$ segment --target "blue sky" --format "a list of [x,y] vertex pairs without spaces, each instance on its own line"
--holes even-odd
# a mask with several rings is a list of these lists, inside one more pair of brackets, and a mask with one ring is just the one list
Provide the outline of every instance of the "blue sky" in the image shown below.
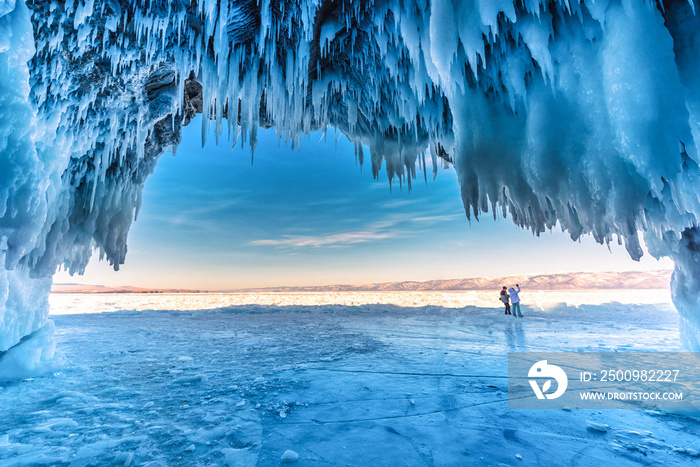
[[354,148],[342,135],[336,145],[332,132],[324,139],[319,131],[303,141],[299,151],[286,147],[273,130],[260,131],[252,165],[249,147],[232,149],[225,137],[217,146],[213,137],[201,148],[201,121],[198,117],[184,131],[177,155],[163,154],[153,175],[146,181],[142,209],[130,233],[127,261],[117,273],[94,257],[82,278],[59,272],[54,282],[212,289],[297,285],[356,284],[376,282],[536,274],[562,272],[671,268],[670,261],[659,262],[647,256],[639,263],[632,261],[621,246],[613,245],[612,252],[588,238],[574,244],[563,232],[547,233],[538,238],[502,218],[495,220],[488,214],[470,224],[464,215],[455,170],[440,168],[434,181],[429,173],[427,185],[420,174],[410,192],[395,181],[391,191],[384,169],[374,181],[368,159],[362,167],[355,161]]

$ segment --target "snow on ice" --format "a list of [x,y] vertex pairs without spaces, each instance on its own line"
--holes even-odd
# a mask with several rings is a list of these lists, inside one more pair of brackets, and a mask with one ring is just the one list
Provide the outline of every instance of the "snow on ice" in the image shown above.
[[641,256],[640,231],[653,256],[669,256],[676,262],[672,291],[687,348],[699,349],[700,298],[700,174],[697,141],[700,131],[700,79],[697,72],[700,23],[694,0],[648,1],[613,0],[439,1],[418,0],[377,2],[176,0],[97,0],[41,1],[0,0],[0,240],[0,353],[13,349],[12,371],[0,357],[0,372],[5,375],[38,370],[53,354],[47,299],[51,276],[59,266],[80,274],[95,249],[117,269],[126,259],[128,229],[138,213],[143,186],[162,152],[176,149],[182,128],[196,113],[203,113],[203,138],[209,124],[233,143],[255,145],[258,128],[276,128],[281,138],[295,148],[310,131],[335,128],[355,143],[360,161],[368,148],[374,173],[384,164],[390,178],[409,185],[419,169],[426,174],[440,159],[455,164],[467,216],[503,215],[536,234],[562,227],[574,239],[591,234],[598,242],[623,242],[634,259]]
[[[144,304],[141,294],[111,296],[123,311],[54,316],[58,348],[65,364],[48,377],[0,383],[0,420],[4,421],[0,441],[0,463],[4,466],[45,464],[62,465],[274,465],[294,461],[294,465],[521,465],[577,465],[630,465],[687,465],[697,460],[700,424],[684,415],[648,410],[508,410],[507,404],[507,351],[682,351],[678,329],[679,316],[668,300],[644,304],[616,303],[614,293],[596,305],[559,304],[542,307],[526,305],[523,320],[504,316],[501,307],[454,306],[447,307],[380,304],[385,293],[374,293],[374,304],[351,305],[358,296],[338,294],[327,298],[337,304],[316,305],[318,294],[286,296],[284,306],[245,304],[249,299],[216,294],[194,296],[187,306],[168,311],[171,298],[160,294]],[[66,295],[51,304],[57,312],[90,307],[97,298],[84,295]],[[534,304],[530,294],[523,294],[527,304]]]

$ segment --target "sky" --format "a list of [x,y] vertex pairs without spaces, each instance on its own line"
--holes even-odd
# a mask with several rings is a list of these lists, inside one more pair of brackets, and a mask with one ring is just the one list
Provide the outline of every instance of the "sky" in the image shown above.
[[600,246],[589,236],[576,243],[559,230],[536,237],[514,225],[510,219],[494,219],[490,213],[469,222],[466,217],[454,168],[440,168],[434,180],[429,172],[427,184],[420,172],[410,191],[395,180],[391,188],[384,169],[374,181],[369,160],[362,166],[355,160],[354,147],[345,137],[317,132],[302,141],[299,151],[285,146],[274,130],[260,130],[253,160],[248,146],[231,149],[232,144],[224,136],[217,145],[212,134],[202,148],[200,116],[183,129],[182,141],[175,155],[164,154],[144,187],[143,205],[129,235],[127,261],[117,273],[95,254],[82,277],[59,272],[53,282],[156,288],[182,288],[216,290],[261,287],[374,283],[378,282],[533,275],[565,272],[643,270],[672,268],[670,260],[656,261],[647,254],[639,263],[631,260],[622,246]]

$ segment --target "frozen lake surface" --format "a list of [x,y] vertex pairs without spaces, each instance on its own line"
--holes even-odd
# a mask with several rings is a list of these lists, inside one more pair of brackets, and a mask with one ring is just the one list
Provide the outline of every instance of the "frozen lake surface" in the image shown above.
[[[0,385],[0,465],[38,464],[65,465],[275,465],[292,462],[296,465],[610,465],[669,465],[700,465],[700,423],[682,416],[654,411],[620,410],[525,411],[507,409],[507,351],[681,350],[677,315],[668,301],[668,292],[651,291],[565,292],[523,292],[525,318],[506,317],[491,293],[397,293],[150,295],[128,294],[52,296],[61,362],[53,374]],[[588,421],[610,425],[607,434],[588,429]]]

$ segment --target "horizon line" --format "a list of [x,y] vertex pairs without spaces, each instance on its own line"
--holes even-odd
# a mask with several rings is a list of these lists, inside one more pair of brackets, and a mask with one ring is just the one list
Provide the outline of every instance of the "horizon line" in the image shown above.
[[[583,271],[522,275],[498,276],[478,276],[462,278],[419,280],[389,281],[372,283],[350,284],[302,285],[295,286],[285,285],[258,287],[230,288],[209,289],[185,287],[142,287],[130,285],[109,286],[100,284],[58,283],[52,284],[51,293],[125,293],[132,291],[137,293],[219,293],[256,292],[293,291],[375,291],[380,287],[386,287],[397,286],[401,284],[418,286],[432,284],[436,286],[451,282],[480,281],[495,281],[506,282],[514,280],[525,282],[534,278],[553,278],[558,276],[603,275],[628,275],[647,276],[673,273],[673,269],[655,269],[642,271],[635,270],[619,271]],[[54,290],[54,287],[67,287],[104,289],[104,292],[97,290],[90,292],[65,292]],[[421,288],[416,291],[431,291],[450,290],[443,288]],[[480,288],[458,288],[452,290],[480,290]],[[492,288],[494,284],[482,284],[485,289]],[[383,291],[391,291],[387,289]]]

